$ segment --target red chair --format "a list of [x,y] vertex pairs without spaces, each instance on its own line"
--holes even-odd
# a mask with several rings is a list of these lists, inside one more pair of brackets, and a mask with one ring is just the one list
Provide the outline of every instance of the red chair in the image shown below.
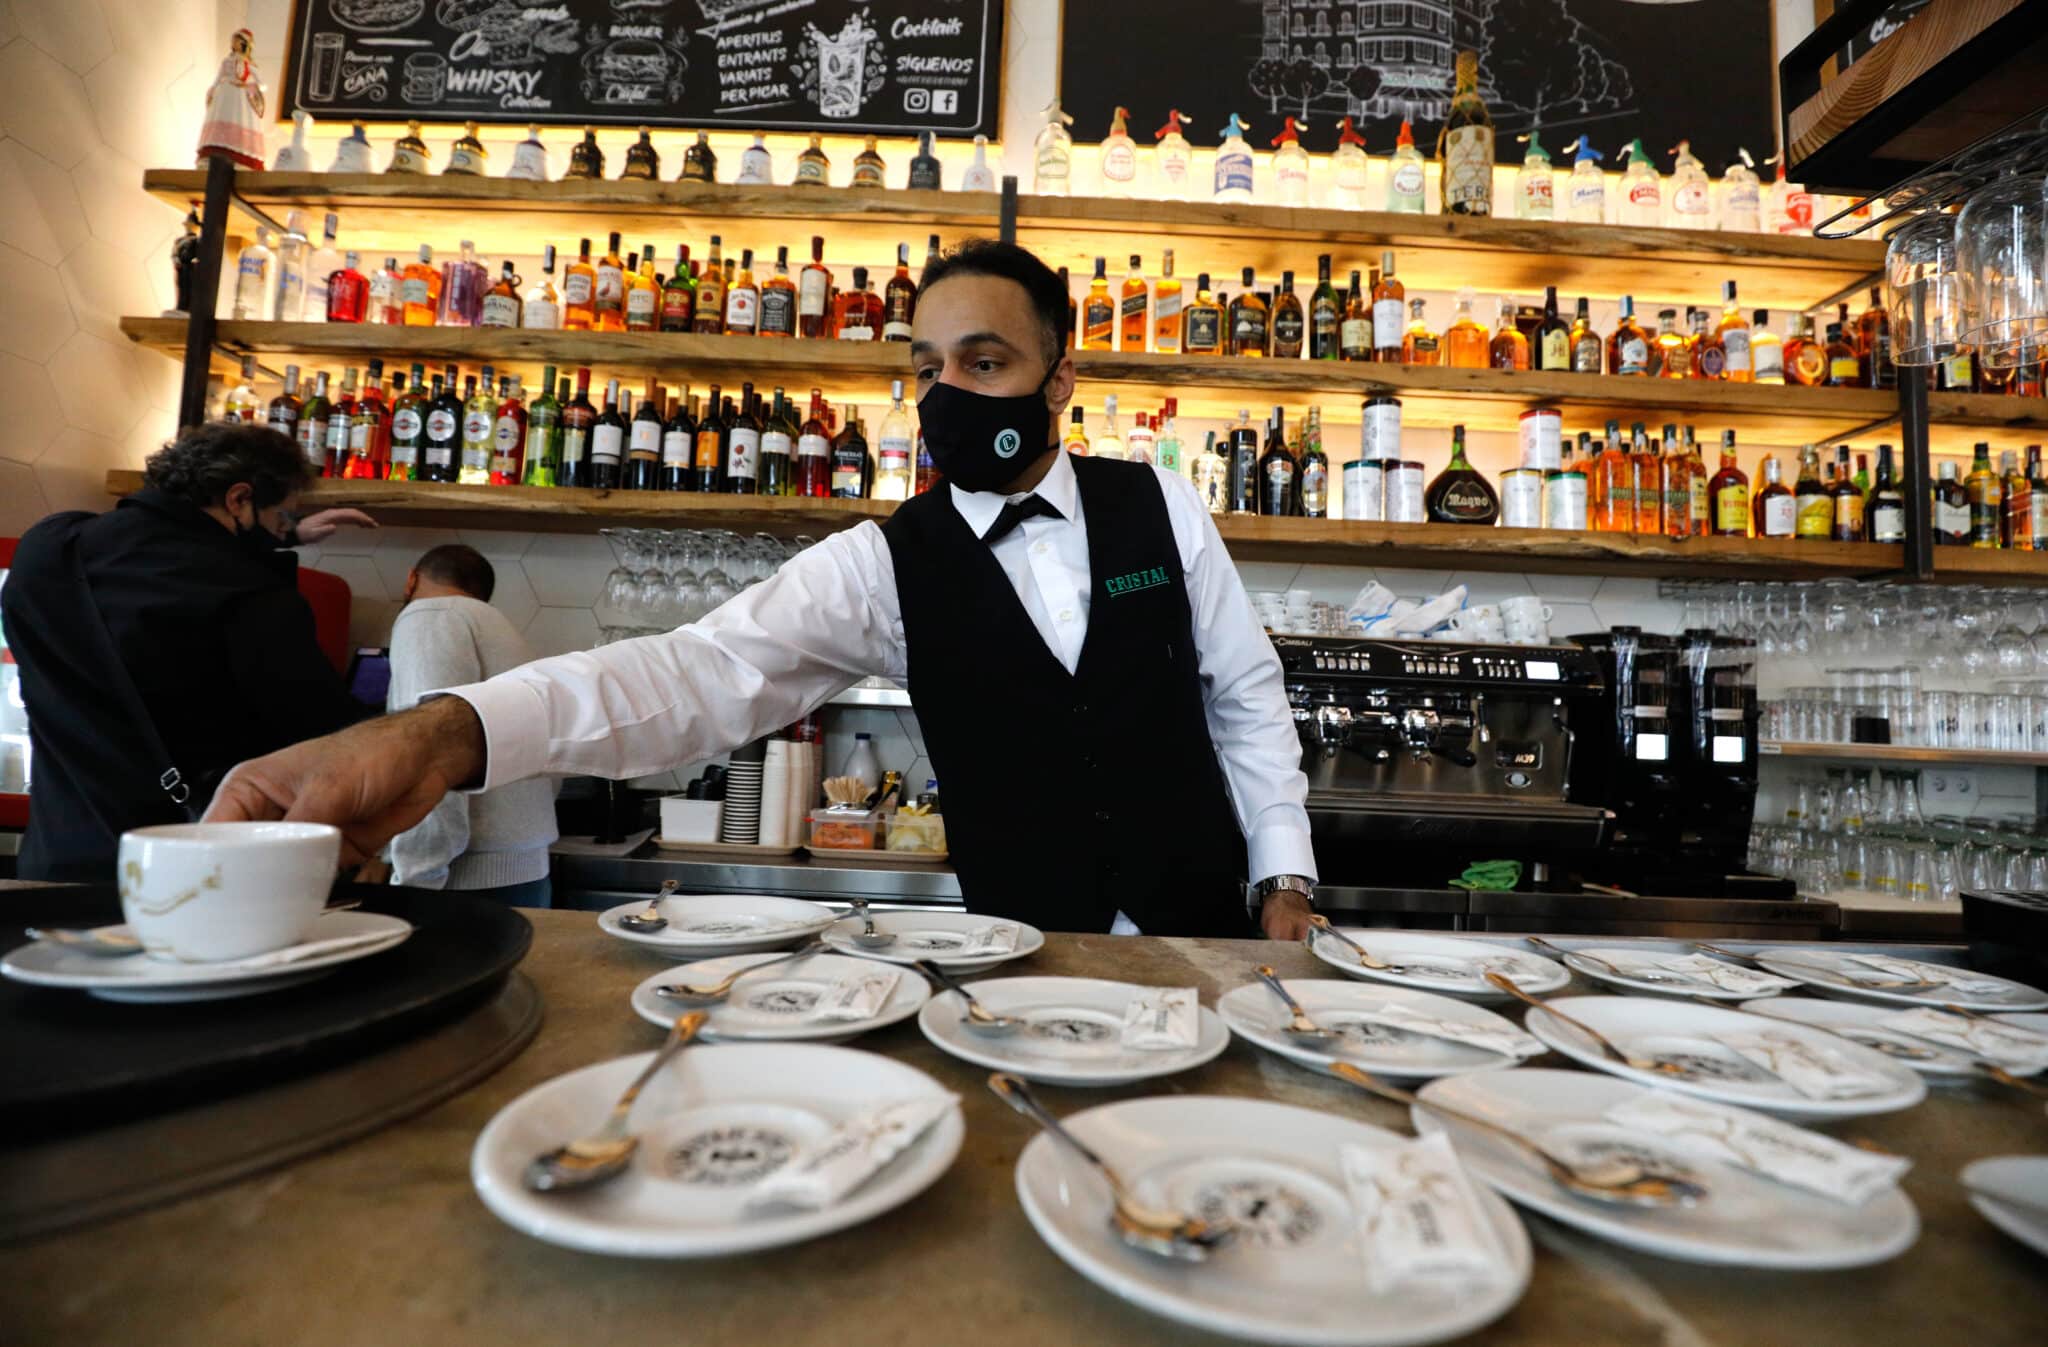
[[318,645],[338,674],[346,676],[351,654],[349,639],[351,591],[346,581],[335,575],[301,566],[297,571],[298,589],[313,611]]

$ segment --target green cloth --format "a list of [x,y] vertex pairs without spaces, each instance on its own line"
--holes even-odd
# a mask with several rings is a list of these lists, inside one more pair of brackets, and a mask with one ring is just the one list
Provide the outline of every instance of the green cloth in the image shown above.
[[1520,881],[1523,868],[1521,862],[1514,860],[1492,860],[1472,863],[1459,877],[1449,881],[1450,886],[1468,890],[1508,891],[1516,888]]

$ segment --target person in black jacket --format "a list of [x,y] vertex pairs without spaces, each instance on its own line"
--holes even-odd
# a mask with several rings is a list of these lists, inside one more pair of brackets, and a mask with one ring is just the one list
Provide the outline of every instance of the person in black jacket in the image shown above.
[[118,837],[129,828],[199,817],[220,779],[239,761],[345,727],[365,715],[316,643],[313,615],[296,588],[295,544],[319,542],[344,524],[375,525],[357,510],[330,510],[296,521],[297,502],[312,473],[291,439],[267,427],[217,421],[200,427],[148,458],[143,489],[106,513],[69,512],[44,518],[21,538],[0,601],[9,646],[19,666],[32,748],[30,818],[18,864],[23,879],[108,881],[113,877]]

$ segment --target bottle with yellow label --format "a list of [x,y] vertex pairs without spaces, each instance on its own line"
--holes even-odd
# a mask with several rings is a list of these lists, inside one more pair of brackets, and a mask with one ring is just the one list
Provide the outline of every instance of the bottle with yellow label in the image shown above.
[[2001,546],[2001,524],[2004,490],[2003,482],[1990,463],[1988,443],[1980,442],[1975,446],[1975,455],[1969,472],[1964,481],[1969,517],[1969,547],[1995,549]]
[[1801,540],[1827,540],[1832,536],[1834,520],[1834,501],[1820,475],[1817,447],[1809,445],[1801,449],[1799,473],[1793,489],[1795,517],[1794,535]]
[[1454,90],[1440,143],[1442,205],[1446,214],[1491,215],[1494,129],[1491,117],[1478,91],[1478,57],[1474,51],[1459,51],[1454,62]]
[[1748,537],[1752,531],[1748,478],[1737,466],[1734,430],[1723,430],[1719,469],[1709,485],[1710,507],[1710,531],[1717,536]]

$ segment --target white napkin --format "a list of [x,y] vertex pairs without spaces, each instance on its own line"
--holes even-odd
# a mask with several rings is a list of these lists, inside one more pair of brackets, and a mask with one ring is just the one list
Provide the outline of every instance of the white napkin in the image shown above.
[[1788,1033],[1766,1029],[1713,1035],[1714,1039],[1754,1065],[1772,1073],[1803,1096],[1817,1100],[1852,1098],[1882,1093],[1894,1087],[1894,1081],[1885,1075],[1862,1067],[1836,1049],[1802,1040]]
[[786,1205],[811,1210],[826,1208],[844,1197],[918,1139],[929,1127],[957,1107],[959,1097],[949,1092],[889,1102],[847,1120],[830,1132],[802,1149],[758,1186],[745,1202],[749,1210]]
[[1345,615],[1350,621],[1364,625],[1370,625],[1388,614],[1399,600],[1397,596],[1387,587],[1375,580],[1362,587],[1347,606]]
[[1382,1295],[1407,1282],[1424,1281],[1470,1284],[1495,1281],[1506,1275],[1506,1257],[1469,1176],[1457,1159],[1446,1134],[1439,1133],[1381,1148],[1343,1146],[1339,1159],[1367,1255],[1363,1271],[1370,1291]]
[[1496,1026],[1429,1016],[1397,1002],[1357,1013],[1357,1019],[1407,1030],[1424,1036],[1458,1042],[1519,1059],[1538,1055],[1548,1049],[1541,1041],[1507,1023]]
[[1996,994],[2007,990],[2006,984],[1998,980],[1970,977],[1967,971],[1935,963],[1883,955],[1858,953],[1846,957],[1852,961],[1877,971],[1885,976],[1908,980],[1923,980],[1943,983],[1961,992],[1976,994]]
[[2028,1074],[2048,1069],[2048,1036],[2019,1026],[1995,1021],[1975,1020],[1926,1007],[1891,1015],[1877,1022],[1883,1027],[1962,1050],[2014,1072]]
[[838,979],[822,994],[814,1007],[813,1018],[827,1020],[861,1021],[873,1018],[888,1001],[901,977],[900,969],[878,968],[871,972]]
[[1904,1157],[1882,1155],[1838,1142],[1830,1137],[1750,1112],[1659,1091],[1646,1090],[1605,1112],[1608,1121],[1668,1138],[1689,1154],[1717,1160],[1851,1205],[1860,1204],[1883,1189],[1894,1185],[1913,1163]]
[[1431,631],[1447,622],[1450,616],[1465,606],[1467,587],[1461,584],[1444,593],[1425,601],[1411,612],[1397,617],[1390,614],[1389,621],[1393,635],[1421,635]]
[[975,931],[968,935],[959,951],[954,954],[955,958],[999,955],[1014,952],[1021,931],[1017,923],[999,922]]
[[1794,980],[1714,959],[1702,954],[1692,954],[1680,957],[1648,955],[1638,956],[1606,956],[1625,970],[1643,969],[1682,974],[1729,992],[1748,994],[1765,994],[1779,992],[1800,985]]
[[391,939],[391,930],[380,930],[308,942],[232,961],[180,963],[177,967],[194,971],[240,972],[284,965],[327,956],[349,949]]
[[1199,1043],[1199,1017],[1196,988],[1146,988],[1131,999],[1125,1010],[1121,1041],[1123,1047],[1145,1051],[1163,1051],[1193,1048]]

